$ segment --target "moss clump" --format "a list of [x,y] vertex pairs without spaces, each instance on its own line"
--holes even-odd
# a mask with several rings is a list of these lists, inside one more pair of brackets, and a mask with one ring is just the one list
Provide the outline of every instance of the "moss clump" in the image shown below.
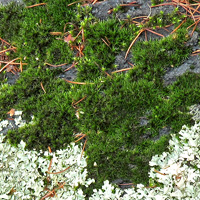
[[[158,79],[158,84],[159,84],[161,78],[168,67],[176,67],[182,63],[189,55],[191,53],[191,49],[185,46],[184,43],[188,40],[186,36],[187,35],[187,31],[183,29],[182,29],[169,36],[158,41],[153,41],[137,42],[134,47],[132,51],[133,53],[133,60],[136,64],[138,68],[138,71],[136,69],[137,76],[142,77],[149,80],[153,80],[157,81],[156,79]],[[139,70],[140,73],[138,73]]]
[[[84,96],[88,96],[81,104],[79,108],[84,114],[80,117],[77,126],[82,132],[87,134],[88,140],[86,148],[86,153],[88,156],[88,167],[89,175],[96,178],[97,182],[95,187],[99,187],[106,178],[112,181],[120,177],[121,178],[136,183],[142,182],[148,185],[148,173],[148,163],[153,155],[161,153],[166,149],[169,135],[164,136],[157,141],[153,140],[159,135],[159,131],[166,126],[172,127],[174,133],[178,132],[181,128],[183,124],[192,124],[191,118],[187,113],[186,105],[176,106],[175,102],[170,98],[171,95],[169,90],[165,88],[156,86],[153,81],[148,81],[142,78],[136,82],[132,80],[132,76],[116,75],[113,79],[107,78],[102,84],[101,82],[90,85],[82,86],[76,86],[72,91],[73,97],[77,100]],[[141,126],[139,118],[146,116],[149,121],[148,126]],[[169,101],[165,101],[167,96],[169,96]],[[151,111],[148,117],[146,113]],[[94,163],[97,163],[97,167],[94,167]],[[131,168],[133,164],[135,167]]]
[[[28,116],[33,115],[35,118],[34,124],[17,130],[10,131],[7,136],[11,143],[15,144],[19,143],[22,139],[27,142],[27,148],[31,149],[34,148],[38,150],[41,149],[46,149],[49,145],[55,150],[60,146],[65,147],[69,142],[73,140],[73,133],[76,129],[74,124],[77,120],[74,114],[74,111],[71,105],[71,100],[67,92],[69,89],[65,82],[54,77],[59,73],[59,70],[52,70],[39,68],[38,70],[33,69],[29,69],[22,73],[20,78],[15,85],[16,86],[10,88],[10,92],[6,94],[2,92],[3,96],[2,96],[0,105],[4,114],[8,107],[8,106],[3,107],[10,98],[12,105],[16,105],[15,108],[23,110],[25,115],[26,120]],[[46,92],[45,94],[41,87],[42,82]]]
[[152,6],[155,5],[156,5],[160,4],[164,2],[164,0],[151,0]]
[[153,29],[155,29],[159,27],[160,28],[164,27],[170,24],[179,25],[182,20],[185,19],[186,16],[184,15],[180,15],[180,13],[178,9],[179,8],[176,8],[172,11],[174,12],[169,13],[165,13],[165,12],[161,10],[160,13],[154,15],[149,17],[149,21],[144,24],[144,27],[153,27]]
[[128,45],[131,41],[134,31],[130,29],[120,29],[121,23],[116,19],[110,19],[106,21],[99,21],[98,23],[94,23],[85,28],[84,34],[86,42],[85,41],[84,58],[79,59],[78,70],[79,71],[78,76],[78,80],[82,81],[89,80],[94,80],[100,76],[106,77],[105,71],[110,71],[115,69],[113,64],[115,60],[115,56],[120,52],[128,48]]
[[0,36],[5,38],[9,41],[11,41],[14,37],[18,36],[19,30],[20,32],[21,25],[23,22],[23,20],[22,20],[24,16],[23,11],[23,6],[17,5],[17,4],[13,2],[6,6],[0,6],[0,11],[1,9],[0,16],[0,22],[1,26],[0,31]]

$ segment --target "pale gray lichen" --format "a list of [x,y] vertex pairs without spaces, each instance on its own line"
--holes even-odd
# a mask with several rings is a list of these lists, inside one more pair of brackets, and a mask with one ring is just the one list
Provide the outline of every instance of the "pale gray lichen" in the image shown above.
[[[14,129],[22,127],[26,125],[27,124],[26,120],[22,119],[22,113],[24,112],[20,111],[16,111],[15,110],[14,115],[7,119],[0,122],[0,134],[2,134],[6,135],[8,130],[10,129]],[[33,124],[34,122],[34,116],[31,116],[32,121],[28,123],[30,124]]]
[[183,199],[192,200],[196,200],[200,199],[200,151],[199,147],[200,141],[200,123],[195,123],[195,125],[190,128],[183,126],[181,131],[179,133],[179,138],[173,133],[172,138],[169,142],[169,152],[165,152],[161,155],[153,156],[150,162],[151,169],[149,173],[150,181],[150,187],[146,187],[142,184],[138,184],[135,188],[131,189],[127,189],[122,192],[117,188],[112,187],[112,185],[107,181],[104,182],[104,186],[99,190],[94,190],[94,192],[90,199],[91,200],[112,199],[120,200],[118,199],[129,200],[139,200],[137,199],[146,200],[170,200],[174,199],[178,200]]
[[189,107],[190,112],[189,112],[192,116],[193,114],[192,118],[194,121],[199,122],[200,120],[200,105],[199,104],[195,104]]
[[[48,175],[50,181],[47,187],[51,190],[60,184],[57,183],[65,183],[62,188],[58,189],[56,192],[57,197],[51,199],[84,199],[85,197],[82,190],[77,188],[78,185],[84,185],[87,187],[95,180],[91,179],[87,179],[87,171],[85,168],[87,164],[86,162],[86,158],[81,158],[81,149],[75,143],[71,143],[66,149],[62,150],[58,150],[53,153],[46,152],[26,151],[25,148],[25,144],[22,140],[17,149],[9,144],[3,142],[4,136],[0,134],[0,181],[1,185],[0,190],[0,199],[41,199],[44,195],[49,193],[44,190],[46,186],[45,183]],[[53,158],[51,167],[49,172],[59,172],[69,167],[69,169],[61,173],[57,174],[48,174],[45,172],[49,171],[49,165],[50,161],[48,158],[50,156]],[[10,191],[14,191],[12,195],[8,195],[12,192]]]
[[[29,151],[25,150],[25,144],[22,140],[17,148],[13,147],[8,143],[3,141],[5,136],[1,133],[0,138],[0,180],[1,184],[0,191],[0,199],[32,199],[30,198],[41,199],[47,192],[44,190],[50,161],[48,157],[52,157],[52,164],[49,172],[58,172],[70,166],[68,170],[58,174],[48,174],[50,181],[48,187],[51,190],[56,187],[60,183],[65,183],[64,186],[56,191],[56,196],[51,199],[59,199],[63,200],[68,199],[85,199],[85,193],[77,186],[82,185],[89,187],[94,180],[87,178],[87,172],[86,168],[87,164],[85,157],[80,158],[81,150],[75,143],[71,143],[66,149],[50,153],[47,151],[43,152]],[[196,200],[200,199],[200,150],[199,146],[200,142],[200,122],[190,128],[183,126],[178,136],[172,133],[172,138],[169,142],[169,152],[165,152],[161,155],[155,155],[150,162],[151,169],[149,173],[150,183],[149,189],[140,183],[135,188],[122,190],[116,187],[106,179],[101,189],[94,189],[92,194],[89,200],[116,200],[153,199],[165,200],[172,199],[181,199]],[[195,105],[190,108],[195,120],[198,120],[200,105]],[[9,123],[5,120],[0,123],[0,127],[5,127]],[[17,110],[15,114],[20,116],[23,112]]]

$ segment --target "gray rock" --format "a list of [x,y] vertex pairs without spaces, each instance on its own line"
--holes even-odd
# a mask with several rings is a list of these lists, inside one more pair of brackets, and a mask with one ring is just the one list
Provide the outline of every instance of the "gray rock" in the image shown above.
[[25,3],[21,0],[0,0],[0,6],[3,5],[3,6],[7,5],[12,2],[16,2],[18,4],[23,4]]
[[159,135],[152,139],[155,141],[159,140],[162,136],[167,135],[169,135],[171,132],[171,128],[169,127],[163,127],[163,128],[159,130]]
[[146,126],[149,122],[149,120],[145,117],[141,117],[140,120],[140,126]]
[[[164,12],[168,13],[173,11],[175,7],[170,5],[151,8],[151,0],[137,0],[136,6],[129,6],[123,7],[124,12],[118,12],[116,15],[117,18],[121,19],[125,19],[127,15],[128,15],[133,18],[133,17],[142,16],[153,16],[160,13],[161,9]],[[91,5],[92,7],[92,14],[96,17],[102,20],[105,19],[111,18],[112,16],[113,15],[108,13],[109,10],[118,6],[122,4],[126,4],[132,2],[131,0],[108,0],[106,1],[99,2],[93,5]]]
[[[114,70],[118,70],[127,68],[131,68],[133,66],[128,63],[130,63],[134,65],[132,61],[131,62],[132,55],[130,52],[125,60],[125,52],[120,52],[115,58],[114,66],[115,65],[118,67]],[[112,69],[111,71],[113,71]]]
[[131,187],[135,186],[137,185],[130,183],[132,182],[128,180],[124,180],[120,178],[118,179],[117,179],[113,181],[112,180],[112,184],[114,184],[118,185],[120,189],[124,189],[133,188]]
[[188,60],[187,60],[181,65],[179,67],[168,69],[167,73],[165,74],[163,78],[164,82],[164,85],[167,86],[173,83],[178,79],[176,78],[182,75],[187,72],[200,73],[200,60],[198,56],[190,56]]
[[11,85],[15,84],[20,75],[20,73],[19,72],[15,72],[15,74],[11,73],[12,72],[7,72],[5,76],[7,79],[7,83]]
[[198,32],[194,31],[193,35],[191,30],[190,32],[189,30],[189,33],[187,33],[191,36],[190,40],[186,43],[186,46],[188,46],[192,47],[197,45],[198,44],[199,34]]
[[76,67],[72,67],[70,70],[66,71],[64,71],[72,66],[72,64],[67,64],[69,65],[64,65],[61,67],[63,70],[63,74],[62,72],[59,76],[58,74],[58,78],[63,78],[68,80],[73,81],[76,79],[77,75],[77,71]]

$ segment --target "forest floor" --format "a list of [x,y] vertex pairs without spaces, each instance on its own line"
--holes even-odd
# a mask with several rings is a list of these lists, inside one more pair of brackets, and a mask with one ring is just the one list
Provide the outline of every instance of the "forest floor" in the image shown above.
[[[86,146],[85,150],[88,157],[88,168],[90,172],[90,177],[95,177],[98,181],[94,187],[101,187],[103,180],[108,179],[123,189],[132,186],[120,185],[132,182],[148,184],[148,163],[153,155],[160,154],[167,149],[168,142],[171,133],[178,133],[184,124],[193,125],[194,121],[189,112],[194,113],[197,118],[199,114],[200,59],[198,54],[200,50],[199,39],[199,9],[198,4],[177,3],[176,1],[165,1],[159,6],[152,5],[154,1],[148,0],[137,0],[136,2],[116,0],[100,1],[94,2],[84,1],[90,7],[74,4],[68,7],[71,1],[56,0],[55,5],[45,0],[47,4],[25,9],[24,6],[30,6],[41,1],[16,1],[22,6],[16,7],[10,6],[8,10],[4,9],[5,14],[0,15],[0,24],[2,21],[2,27],[0,27],[1,51],[15,47],[17,51],[4,51],[12,54],[1,54],[2,67],[0,77],[2,85],[8,83],[10,87],[2,87],[0,91],[2,95],[0,102],[0,119],[4,119],[12,108],[24,110],[23,120],[29,121],[32,114],[35,118],[35,125],[16,131],[17,126],[13,120],[9,120],[10,125],[6,127],[0,132],[6,134],[11,129],[8,135],[8,140],[15,145],[22,139],[27,142],[27,148],[45,149],[50,145],[54,151],[74,140],[74,136],[80,139]],[[3,70],[7,63],[17,57],[20,62],[20,66],[12,63]],[[0,0],[1,4],[5,5],[10,1]],[[98,169],[94,167],[94,163],[98,163]],[[14,21],[16,16],[19,21]],[[64,6],[58,6],[61,2]],[[20,68],[23,64],[24,70]],[[7,24],[8,29],[4,30]]]

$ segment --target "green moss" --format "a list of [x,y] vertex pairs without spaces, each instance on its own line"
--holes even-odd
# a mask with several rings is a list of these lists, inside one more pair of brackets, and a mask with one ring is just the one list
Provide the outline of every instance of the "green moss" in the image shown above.
[[85,45],[84,54],[85,56],[79,60],[78,69],[79,73],[78,76],[78,80],[82,81],[90,79],[90,80],[94,80],[100,76],[106,76],[105,72],[101,70],[103,67],[106,71],[113,70],[114,68],[113,64],[115,60],[115,56],[122,51],[128,48],[128,44],[131,42],[132,36],[134,32],[130,29],[120,29],[121,23],[116,19],[110,19],[106,21],[100,21],[97,23],[93,23],[85,29],[85,37],[86,41]]
[[53,63],[55,65],[65,63],[72,63],[73,53],[69,47],[61,40],[53,40],[50,47],[46,50],[46,60],[44,60],[48,63]]
[[15,3],[10,3],[7,7],[0,6],[1,13],[0,11],[0,22],[1,26],[0,31],[0,36],[3,37],[3,36],[9,41],[7,42],[11,42],[12,38],[16,36],[19,32],[21,27],[21,25],[23,22],[22,20],[24,16],[23,11],[23,6],[16,5]]
[[176,67],[180,65],[189,55],[191,53],[191,49],[185,46],[184,44],[187,40],[187,31],[184,29],[180,29],[176,33],[166,37],[159,40],[141,42],[137,42],[134,47],[132,51],[133,53],[133,62],[136,63],[137,68],[133,73],[133,77],[138,78],[144,78],[148,80],[153,80],[157,83],[160,84],[161,78],[168,67]]
[[195,65],[191,64],[193,65],[190,65],[190,69],[192,70],[195,69]]
[[[86,150],[86,154],[89,156],[88,161],[88,167],[89,175],[97,179],[97,185],[101,185],[105,179],[114,180],[120,178],[138,183],[142,182],[147,184],[148,170],[148,163],[153,155],[160,153],[166,148],[169,136],[164,137],[155,143],[152,140],[164,126],[169,125],[176,134],[181,128],[183,124],[191,124],[191,117],[187,113],[186,105],[178,106],[170,97],[168,102],[164,98],[171,94],[168,90],[161,87],[157,87],[154,82],[141,79],[137,82],[133,82],[131,77],[122,75],[118,75],[113,79],[107,79],[102,83],[98,83],[97,85],[77,86],[73,96],[78,95],[77,100],[86,95],[88,97],[80,104],[80,110],[84,112],[77,125],[80,127],[81,132],[87,133],[88,139]],[[150,109],[151,115],[146,116],[149,120],[149,124],[145,127],[141,126],[138,119],[145,116]],[[136,168],[132,169],[129,167],[132,163]],[[149,137],[147,141],[144,136],[148,133]],[[98,167],[93,166],[96,161]],[[104,174],[102,179],[100,174]]]
[[[5,109],[9,107],[3,108],[5,103],[11,100],[12,101],[8,103],[12,105],[12,106],[25,112],[25,117],[27,120],[27,116],[33,115],[36,119],[34,125],[30,125],[24,128],[17,130],[11,131],[8,135],[10,142],[16,144],[22,139],[27,142],[27,148],[34,148],[38,150],[41,149],[45,150],[49,144],[53,149],[57,149],[58,146],[66,146],[72,139],[73,132],[75,129],[74,124],[77,120],[74,114],[74,111],[71,105],[71,100],[66,92],[69,88],[66,83],[54,77],[58,74],[58,70],[51,70],[47,69],[29,69],[22,73],[20,78],[15,85],[15,87],[10,87],[10,92],[2,96],[1,101],[2,110],[2,114],[5,113]],[[46,92],[45,94],[41,87],[41,82],[42,82]]]
[[[153,155],[161,153],[166,150],[170,136],[166,135],[160,137],[159,132],[165,127],[170,127],[172,133],[178,133],[183,124],[190,125],[194,123],[191,117],[187,114],[189,106],[198,102],[200,96],[199,89],[199,82],[200,76],[189,73],[181,77],[172,86],[164,87],[162,77],[168,67],[177,67],[192,53],[190,48],[185,47],[184,43],[188,40],[186,28],[191,21],[179,28],[176,33],[160,40],[145,42],[138,42],[134,44],[130,53],[133,55],[134,68],[126,73],[111,74],[115,69],[114,63],[116,55],[127,50],[131,42],[137,35],[140,28],[128,21],[120,21],[114,18],[106,21],[100,21],[91,15],[91,8],[79,5],[67,7],[71,1],[58,0],[54,1],[45,1],[47,5],[28,9],[12,4],[8,7],[0,9],[2,26],[0,28],[1,37],[7,40],[17,47],[17,52],[12,57],[21,57],[23,61],[28,63],[15,85],[11,86],[4,86],[0,88],[0,119],[6,118],[6,113],[12,108],[23,110],[23,118],[30,122],[32,114],[35,118],[33,123],[17,130],[8,131],[7,138],[14,146],[22,139],[26,142],[28,149],[46,150],[49,145],[54,150],[66,147],[69,142],[74,141],[73,134],[81,132],[87,134],[87,143],[85,152],[88,157],[88,167],[89,177],[96,178],[96,183],[89,188],[83,188],[88,197],[94,188],[100,188],[103,182],[107,179],[111,181],[121,178],[130,182],[148,184],[148,163]],[[64,71],[58,67],[54,68],[47,67],[46,63],[57,64],[66,63],[70,64],[74,61],[78,62],[77,67],[78,73],[76,81],[86,82],[85,86],[68,83],[56,77]],[[171,22],[177,23],[183,18],[174,12],[166,17],[162,12],[160,15],[166,23]],[[83,28],[84,32],[84,43],[82,34],[78,36],[74,42],[64,42],[64,31],[75,37]],[[76,57],[76,50],[71,45],[77,45],[84,44],[83,57]],[[148,26],[164,25],[152,17]],[[25,1],[29,6],[42,1]],[[140,124],[142,117],[149,122],[145,125]],[[73,107],[71,104],[78,101],[84,97],[86,98]],[[49,32],[63,32],[58,36],[53,35]],[[7,25],[7,31],[5,31],[7,21],[11,21]],[[80,120],[75,116],[79,112]],[[46,93],[42,90],[41,83],[45,89]],[[111,77],[107,76],[105,72],[110,73]],[[97,167],[93,166],[96,161]]]
[[164,0],[151,0],[152,6],[155,5],[156,5],[160,4],[164,2]]

